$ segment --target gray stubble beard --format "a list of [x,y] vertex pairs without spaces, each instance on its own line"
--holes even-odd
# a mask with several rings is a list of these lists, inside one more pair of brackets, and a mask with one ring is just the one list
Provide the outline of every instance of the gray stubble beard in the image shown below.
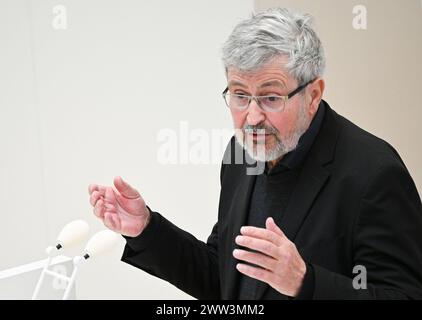
[[[281,138],[278,131],[274,128],[269,128],[270,133],[276,138],[276,145],[270,150],[266,150],[265,145],[265,139],[263,143],[255,143],[251,138],[249,139],[245,131],[246,125],[241,129],[235,129],[235,136],[237,141],[246,151],[250,157],[256,161],[263,162],[273,161],[279,159],[280,159],[290,152],[297,148],[300,137],[305,133],[309,126],[311,121],[307,115],[304,102],[302,102],[297,118],[297,125],[295,129],[287,134],[287,137]],[[255,131],[257,135],[265,134],[265,128],[263,129],[256,129]],[[258,125],[257,127],[263,127]]]

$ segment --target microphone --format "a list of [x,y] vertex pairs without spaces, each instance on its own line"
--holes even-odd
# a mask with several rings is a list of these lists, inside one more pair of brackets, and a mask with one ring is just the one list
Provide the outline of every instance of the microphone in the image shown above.
[[98,232],[93,236],[91,238],[88,242],[84,250],[84,258],[87,259],[90,257],[95,257],[102,254],[106,253],[107,251],[111,251],[118,243],[118,239],[119,239],[118,235],[114,232],[110,230],[103,230]]
[[38,281],[32,297],[33,300],[37,298],[43,281],[46,274],[66,281],[67,285],[63,296],[63,300],[67,300],[76,278],[76,276],[80,267],[83,262],[90,258],[98,256],[112,250],[118,243],[119,238],[118,234],[110,230],[103,230],[98,232],[91,237],[86,245],[82,256],[77,256],[73,258],[73,263],[74,267],[71,276],[62,275],[48,269],[52,258],[52,253],[54,249],[59,250],[63,248],[67,248],[76,244],[83,240],[87,235],[89,231],[89,226],[84,220],[76,220],[67,224],[61,231],[57,239],[57,245],[48,247],[46,250],[48,258]]
[[77,256],[73,258],[74,269],[71,276],[68,279],[68,285],[65,291],[63,296],[63,300],[67,300],[76,278],[76,275],[81,264],[91,257],[96,257],[107,252],[107,251],[111,251],[118,242],[119,237],[116,233],[109,230],[103,230],[96,233],[88,242],[85,248],[82,256]]
[[32,296],[32,300],[35,300],[39,293],[41,286],[46,275],[50,275],[54,277],[59,277],[63,278],[68,281],[71,280],[66,277],[49,270],[50,265],[53,257],[53,251],[58,251],[63,248],[67,248],[73,246],[77,244],[86,238],[89,232],[89,226],[87,222],[83,220],[74,220],[63,227],[58,236],[56,242],[56,246],[50,246],[46,248],[46,253],[48,257],[45,264],[37,283],[34,291]]
[[71,247],[79,243],[85,239],[88,235],[89,231],[89,226],[87,222],[83,220],[75,220],[65,225],[58,235],[55,246],[49,246],[46,250],[46,252],[49,256],[53,251],[54,249],[59,250],[65,248]]

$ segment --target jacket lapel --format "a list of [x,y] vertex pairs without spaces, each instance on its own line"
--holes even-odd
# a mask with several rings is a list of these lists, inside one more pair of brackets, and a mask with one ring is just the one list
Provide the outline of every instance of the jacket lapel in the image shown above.
[[311,206],[321,189],[324,185],[330,174],[326,169],[313,163],[309,163],[302,171],[285,212],[282,217],[280,227],[290,241],[294,242],[296,235],[308,213]]
[[[294,242],[296,235],[308,213],[311,206],[321,189],[324,185],[330,174],[323,168],[312,164],[310,164],[303,168],[286,210],[282,216],[280,227],[290,241]],[[260,281],[257,290],[256,299],[261,299],[269,285]]]

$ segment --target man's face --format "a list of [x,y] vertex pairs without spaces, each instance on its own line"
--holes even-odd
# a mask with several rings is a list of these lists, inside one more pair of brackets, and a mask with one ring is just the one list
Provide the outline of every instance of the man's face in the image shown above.
[[[304,100],[304,95],[297,94],[288,100],[283,111],[279,112],[267,112],[261,109],[253,99],[246,110],[242,110],[230,109],[231,111],[236,131],[236,137],[238,141],[245,149],[252,158],[259,161],[274,161],[296,148],[299,139],[309,126],[312,117]],[[228,85],[230,93],[235,94],[241,94],[259,96],[274,95],[285,96],[297,88],[298,84],[282,67],[285,63],[285,58],[277,58],[272,61],[257,71],[250,73],[245,73],[233,68],[228,68]],[[258,133],[252,131],[258,129]]]

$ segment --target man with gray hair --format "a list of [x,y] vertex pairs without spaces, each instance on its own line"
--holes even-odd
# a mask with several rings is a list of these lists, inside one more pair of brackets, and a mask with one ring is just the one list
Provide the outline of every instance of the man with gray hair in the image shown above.
[[325,87],[323,77],[325,62],[323,47],[311,24],[311,16],[276,8],[256,14],[237,25],[224,45],[222,54],[228,84],[222,95],[234,121],[235,135],[228,145],[221,168],[221,189],[218,219],[206,243],[178,228],[157,212],[150,210],[140,193],[118,176],[112,186],[89,185],[90,199],[95,214],[111,229],[122,234],[127,241],[122,260],[171,283],[194,297],[201,299],[395,299],[422,298],[422,204],[414,183],[403,162],[392,146],[358,127],[338,114],[322,99]]

